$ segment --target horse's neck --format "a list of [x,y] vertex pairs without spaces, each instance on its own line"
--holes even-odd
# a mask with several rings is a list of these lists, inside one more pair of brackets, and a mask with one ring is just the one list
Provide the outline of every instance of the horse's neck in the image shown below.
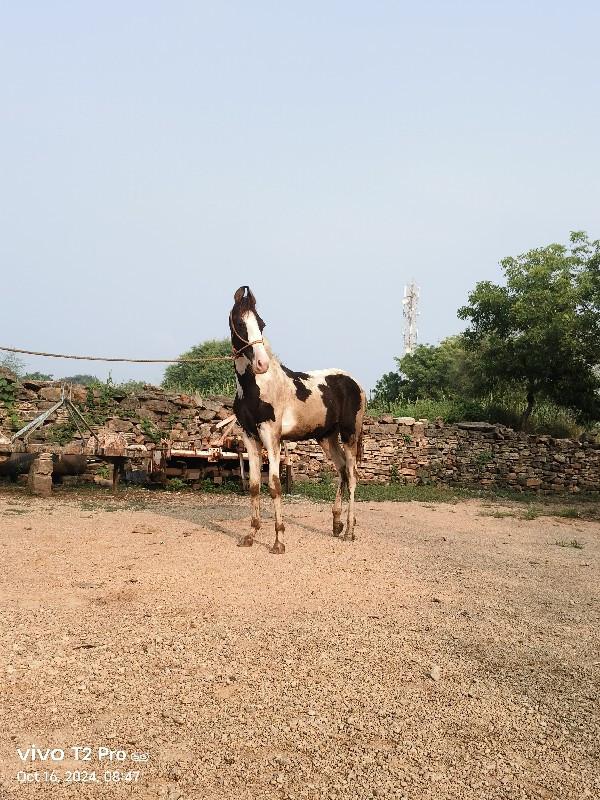
[[[285,374],[280,363],[276,357],[269,353],[270,357],[270,363],[269,368],[265,374],[254,376],[260,391],[260,396],[263,401],[269,402],[280,397]],[[246,369],[251,369],[249,364]]]

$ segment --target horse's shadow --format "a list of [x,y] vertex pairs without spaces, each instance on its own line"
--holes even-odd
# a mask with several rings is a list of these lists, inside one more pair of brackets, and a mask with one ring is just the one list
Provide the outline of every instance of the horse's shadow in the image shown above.
[[292,524],[306,531],[323,536],[327,538],[332,538],[332,534],[331,529],[327,531],[321,528],[317,528],[295,520],[290,524]]
[[[239,531],[232,530],[225,526],[227,522],[244,520],[244,518],[233,513],[231,517],[218,515],[217,519],[203,516],[200,520],[193,514],[170,511],[165,515],[179,519],[186,522],[190,522],[219,535],[223,535],[233,540],[237,543],[243,534]],[[295,526],[307,532],[329,538],[331,537],[331,531],[309,525],[289,517],[287,521],[287,526]],[[274,514],[268,511],[263,512],[260,517],[263,522],[260,533],[267,540],[270,536],[270,526],[274,525]],[[272,542],[255,538],[254,545],[270,550]]]
[[[237,543],[244,534],[240,531],[236,531],[226,527],[227,523],[237,521],[244,521],[246,517],[234,512],[229,514],[223,509],[218,509],[214,517],[210,516],[205,513],[206,509],[203,509],[201,514],[194,513],[194,510],[182,511],[170,510],[162,512],[162,515],[196,525],[199,527],[217,534],[226,536]],[[262,547],[268,550],[271,546],[271,543],[257,539],[254,540],[254,546]],[[274,523],[274,515],[267,512],[261,515],[263,520]],[[267,526],[262,526],[261,531],[267,539]],[[251,523],[248,517],[247,523],[249,528]]]
[[[203,527],[215,533],[224,535],[234,540],[237,544],[241,538],[239,533],[231,531],[224,527],[218,524],[214,521],[203,523]],[[261,541],[255,538],[254,541],[254,546],[262,547],[268,550],[270,549],[270,544]]]

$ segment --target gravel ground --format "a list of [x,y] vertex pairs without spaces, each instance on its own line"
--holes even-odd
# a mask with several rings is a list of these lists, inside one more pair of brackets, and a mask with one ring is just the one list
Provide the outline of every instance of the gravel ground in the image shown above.
[[332,539],[330,507],[302,500],[286,500],[286,555],[271,556],[272,522],[269,518],[252,550],[234,546],[248,526],[250,504],[242,497],[124,491],[116,501],[101,492],[56,492],[50,500],[30,499],[18,487],[0,489],[0,561],[4,578],[1,595],[0,798],[122,798],[181,800],[256,800],[260,798],[409,798],[413,800],[471,798],[600,798],[598,688],[600,668],[598,580],[600,529],[597,523],[551,517],[523,520],[518,507],[471,501],[455,504],[359,503],[356,543]]

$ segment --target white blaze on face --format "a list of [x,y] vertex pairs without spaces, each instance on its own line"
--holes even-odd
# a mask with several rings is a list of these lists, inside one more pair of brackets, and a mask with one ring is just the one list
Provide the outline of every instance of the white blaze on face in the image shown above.
[[253,313],[250,312],[245,315],[244,319],[247,329],[247,337],[249,342],[258,342],[252,345],[253,356],[252,367],[255,374],[263,374],[267,372],[270,362],[269,356],[262,341],[262,334],[255,316]]

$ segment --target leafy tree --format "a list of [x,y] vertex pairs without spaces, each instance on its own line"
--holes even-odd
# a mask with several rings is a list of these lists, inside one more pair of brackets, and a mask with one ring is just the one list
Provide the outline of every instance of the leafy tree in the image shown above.
[[383,375],[377,382],[371,400],[372,403],[387,408],[402,396],[403,387],[406,382],[398,372],[390,372]]
[[419,399],[441,400],[446,399],[463,399],[467,397],[478,397],[483,389],[483,381],[478,354],[466,349],[462,336],[453,336],[444,340],[438,345],[418,345],[413,352],[395,360],[398,365],[398,371],[385,374],[377,383],[372,401],[384,405],[389,405],[399,400],[413,402]]
[[399,371],[405,376],[404,397],[409,400],[425,397],[436,400],[474,394],[474,387],[476,383],[477,357],[466,350],[461,336],[453,336],[442,341],[438,346],[426,345],[418,345],[413,352],[397,360]]
[[464,335],[466,343],[481,359],[482,371],[489,387],[503,382],[520,386],[525,401],[520,426],[524,431],[537,399],[542,397],[576,410],[580,421],[600,418],[599,376],[595,368],[600,362],[600,240],[590,242],[585,232],[572,232],[569,247],[557,244],[532,250],[516,258],[510,257],[500,261],[507,281],[504,287],[486,281],[477,283],[475,290],[469,294],[469,303],[458,310],[458,316],[471,322]]
[[20,377],[24,374],[25,362],[19,358],[16,354],[7,352],[0,356],[0,367],[9,371]]
[[87,374],[76,374],[76,375],[64,377],[59,379],[62,382],[67,383],[76,384],[87,387],[100,383],[99,379],[95,376]]
[[38,371],[34,372],[28,373],[23,376],[24,381],[26,379],[36,381],[53,381],[53,376],[49,374],[42,373]]
[[231,359],[231,343],[229,338],[218,340],[208,340],[198,345],[194,346],[187,352],[181,355],[181,359],[223,359],[198,363],[175,363],[166,368],[163,380],[161,385],[165,388],[179,388],[192,389],[200,393],[209,394],[217,390],[223,390],[234,391],[234,375]]

